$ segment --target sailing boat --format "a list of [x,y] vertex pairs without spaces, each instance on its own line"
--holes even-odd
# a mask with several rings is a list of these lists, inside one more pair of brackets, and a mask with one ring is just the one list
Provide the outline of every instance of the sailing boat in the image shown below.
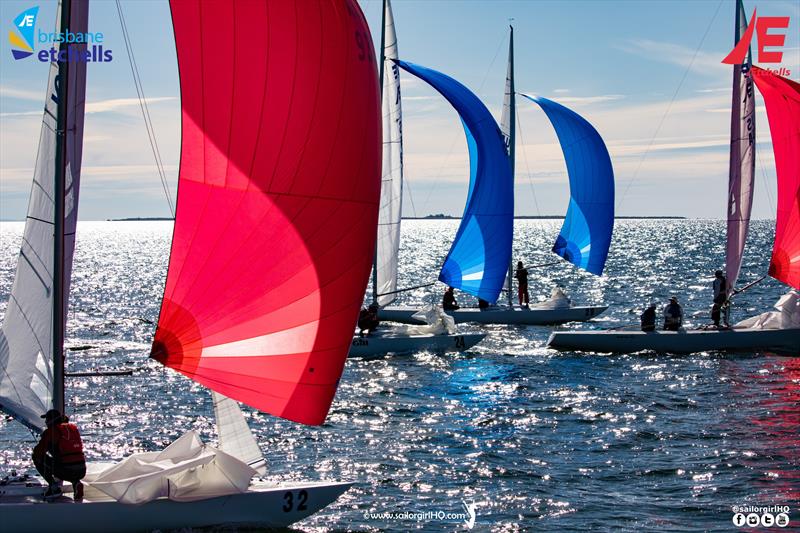
[[[548,344],[555,349],[607,352],[629,352],[645,350],[664,352],[687,353],[712,350],[767,350],[800,352],[800,245],[800,84],[751,65],[749,50],[744,64],[733,65],[731,146],[729,175],[726,268],[731,292],[740,272],[746,238],[748,231],[753,194],[755,150],[755,122],[754,83],[763,96],[769,121],[778,180],[778,204],[774,245],[768,274],[793,288],[775,304],[776,310],[745,320],[728,329],[681,330],[677,332],[605,331],[553,332]],[[735,43],[739,43],[740,37],[748,26],[743,6],[738,0],[735,28]]]
[[[381,42],[380,81],[382,93],[383,135],[383,154],[381,196],[378,223],[377,244],[372,273],[372,303],[379,306],[386,306],[396,298],[402,209],[403,181],[403,145],[401,96],[397,38],[390,1],[384,0]],[[463,351],[479,343],[486,335],[482,333],[457,332],[451,319],[434,308],[430,308],[418,315],[420,327],[408,327],[380,328],[366,336],[354,336],[349,356],[363,358],[378,358],[390,353],[398,354],[422,351],[443,352]]]
[[[573,111],[549,99],[522,94],[527,99],[539,105],[546,113],[556,131],[568,168],[571,198],[563,226],[553,249],[555,253],[577,266],[597,275],[602,274],[612,235],[614,216],[614,180],[610,157],[601,137],[588,121]],[[513,263],[509,251],[504,264],[495,266],[495,271],[486,270],[471,272],[471,283],[497,283],[492,277],[502,279],[506,284],[508,304],[493,306],[486,309],[461,309],[448,312],[457,323],[468,322],[492,324],[544,325],[589,320],[603,312],[608,306],[572,306],[551,300],[525,307],[514,307],[512,292]],[[506,166],[510,166],[512,189],[515,166],[515,128],[516,116],[513,27],[511,27],[508,65],[501,128],[507,154]],[[496,294],[489,298],[452,277],[446,261],[439,279],[448,284],[493,303],[498,299]],[[380,315],[387,320],[414,323],[414,308],[385,308]],[[513,236],[513,197],[509,204],[511,213],[506,225],[502,226],[502,241],[511,240]],[[469,241],[465,241],[467,246],[474,245]]]
[[[45,504],[42,487],[27,486],[31,479],[4,485],[0,501],[4,530],[131,531],[224,525],[287,526],[325,507],[350,487],[351,483],[323,482],[276,484],[250,481],[265,470],[263,458],[236,401],[289,420],[316,425],[324,422],[339,381],[371,265],[379,199],[380,153],[379,94],[368,26],[355,0],[295,4],[233,3],[172,0],[171,7],[181,84],[182,136],[177,212],[166,284],[151,357],[213,390],[220,448],[206,445],[190,430],[164,450],[136,454],[106,469],[91,463],[83,505],[66,496]],[[30,429],[41,431],[41,413],[52,407],[64,412],[64,362],[63,339],[77,212],[87,63],[52,63],[32,195],[15,281],[0,337],[0,407]],[[61,0],[57,31],[87,32],[88,2]],[[61,44],[83,51],[86,44]]]

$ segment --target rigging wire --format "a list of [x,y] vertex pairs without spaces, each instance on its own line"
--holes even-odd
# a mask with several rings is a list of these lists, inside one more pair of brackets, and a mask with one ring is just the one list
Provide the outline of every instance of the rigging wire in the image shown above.
[[636,179],[640,170],[652,147],[678,94],[682,87],[709,32],[719,13],[723,0],[720,0],[712,18],[705,31],[693,55],[691,60],[687,66],[679,83],[675,90],[669,103],[655,131],[632,176],[628,181],[625,188],[616,205],[616,210],[618,211],[631,185]]
[[159,150],[154,128],[145,97],[141,79],[135,59],[132,45],[125,20],[120,0],[115,1],[118,13],[124,41],[128,57],[132,75],[147,133],[156,166],[171,215],[175,218],[175,209],[166,175],[162,158]]
[[523,148],[522,152],[526,170],[526,175],[531,193],[533,198],[537,216],[541,216],[541,212],[539,208],[538,201],[533,183],[532,175],[530,170],[526,151],[524,148],[525,144],[521,124],[521,114],[517,112],[516,120],[517,128],[517,132],[520,137],[520,140]]

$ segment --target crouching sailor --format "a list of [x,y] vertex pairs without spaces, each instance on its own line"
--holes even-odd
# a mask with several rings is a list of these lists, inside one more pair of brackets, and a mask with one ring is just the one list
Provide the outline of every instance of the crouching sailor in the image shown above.
[[682,327],[683,317],[683,310],[678,301],[677,297],[672,296],[669,303],[664,310],[664,330],[671,331],[678,331]]
[[34,449],[32,454],[34,465],[41,476],[48,482],[49,486],[45,494],[45,498],[52,498],[60,495],[61,491],[55,480],[58,479],[72,483],[73,487],[74,500],[78,502],[82,501],[84,489],[81,479],[86,475],[86,466],[82,441],[77,426],[69,422],[67,417],[63,416],[58,410],[50,409],[43,417],[47,427]]

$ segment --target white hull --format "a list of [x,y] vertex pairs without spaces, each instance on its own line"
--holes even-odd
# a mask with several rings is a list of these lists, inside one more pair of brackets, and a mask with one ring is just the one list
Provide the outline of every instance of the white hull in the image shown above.
[[288,526],[322,509],[334,501],[352,485],[351,483],[327,482],[315,482],[279,485],[253,484],[246,493],[215,497],[189,502],[178,502],[163,498],[139,505],[128,505],[100,496],[96,490],[87,489],[83,503],[76,503],[66,495],[51,503],[44,502],[40,497],[0,497],[0,513],[3,531],[24,532],[108,532],[133,532],[215,526],[241,526],[279,528]]
[[377,332],[379,333],[363,337],[355,336],[352,342],[349,357],[354,358],[364,358],[368,359],[382,357],[389,354],[403,354],[424,351],[429,351],[439,353],[464,351],[472,347],[485,338],[486,334],[467,333],[463,334],[415,335],[406,335]]
[[[486,324],[535,325],[553,325],[566,323],[587,321],[597,316],[607,309],[607,306],[581,306],[550,309],[533,307],[529,309],[517,307],[500,306],[481,311],[483,310],[472,308],[445,312],[453,317],[456,323],[463,323],[468,322]],[[422,324],[411,316],[419,310],[415,308],[386,307],[378,312],[381,320],[412,324]]]
[[552,332],[547,345],[554,349],[613,353],[626,353],[646,350],[667,353],[691,353],[717,350],[721,351],[758,350],[788,352],[800,355],[800,329],[742,329],[722,330],[687,330],[675,332],[661,331],[652,332],[630,331],[590,331]]

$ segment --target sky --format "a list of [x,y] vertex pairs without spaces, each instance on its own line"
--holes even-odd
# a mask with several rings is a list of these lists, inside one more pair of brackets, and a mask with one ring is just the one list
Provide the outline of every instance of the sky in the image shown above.
[[[516,90],[548,97],[576,110],[596,127],[608,146],[615,172],[618,215],[677,216],[724,219],[729,149],[731,67],[720,62],[734,45],[734,0],[518,1],[395,0],[393,4],[400,58],[445,72],[475,91],[499,121],[507,63],[509,22],[515,26]],[[104,47],[113,51],[113,62],[89,65],[81,193],[80,220],[170,215],[155,164],[130,71],[115,2],[100,0],[90,3],[89,31],[105,33]],[[402,73],[405,173],[404,216],[423,216],[437,212],[457,216],[463,211],[469,180],[467,145],[458,115],[439,94],[406,72]],[[40,6],[37,30],[54,31],[56,1],[1,0],[0,11],[3,38],[0,42],[0,219],[23,219],[26,211],[36,153],[48,68],[33,57],[15,62],[6,37],[17,14],[34,5]],[[177,67],[167,0],[122,0],[122,6],[170,187],[176,187],[180,146],[180,106]],[[518,97],[517,152],[515,207],[516,215],[564,215],[568,201],[568,178],[557,138],[545,115],[533,104]],[[755,218],[773,218],[776,204],[775,174],[767,118],[758,96]],[[782,63],[770,67],[790,69],[792,80],[800,80],[800,2],[788,0],[744,1],[748,17],[756,7],[760,16],[790,16]],[[376,44],[380,41],[381,0],[360,0]]]

